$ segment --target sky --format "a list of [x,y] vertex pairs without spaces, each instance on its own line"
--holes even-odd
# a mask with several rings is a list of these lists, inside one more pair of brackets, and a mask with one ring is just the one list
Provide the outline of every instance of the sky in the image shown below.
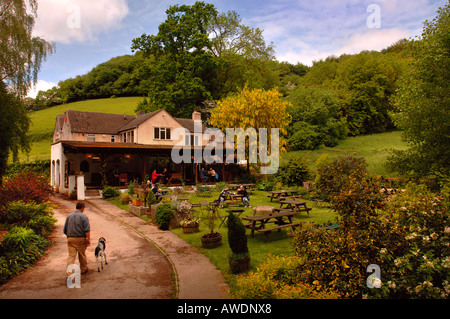
[[[443,7],[447,0],[208,0],[203,1],[213,4],[219,12],[236,11],[240,16],[244,25],[262,29],[266,43],[274,43],[277,61],[287,61],[293,64],[302,63],[307,65],[331,55],[354,54],[364,50],[381,50],[403,38],[413,38],[420,35],[423,28],[423,22],[434,18],[439,7]],[[33,34],[55,43],[56,49],[41,66],[37,85],[27,95],[34,97],[39,90],[46,90],[56,85],[60,81],[88,73],[93,67],[114,57],[132,53],[130,48],[132,39],[144,34],[157,34],[159,25],[167,18],[165,12],[170,6],[178,4],[194,4],[193,0],[38,0],[38,14]]]

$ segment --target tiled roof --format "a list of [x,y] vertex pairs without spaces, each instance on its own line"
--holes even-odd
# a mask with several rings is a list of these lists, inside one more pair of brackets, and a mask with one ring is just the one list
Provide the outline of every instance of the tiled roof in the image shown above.
[[119,129],[127,124],[135,118],[135,116],[129,115],[116,114],[93,112],[77,111],[71,110],[67,110],[65,115],[70,124],[72,132],[80,133],[95,134],[117,134]]
[[[96,134],[115,134],[135,128],[161,111],[162,109],[136,117],[132,115],[115,114],[83,111],[67,110],[64,116],[59,114],[57,117],[57,121],[61,121],[63,119],[68,121],[71,127],[71,131],[75,133]],[[175,120],[183,127],[187,128],[192,134],[194,131],[194,120],[190,119],[186,119],[176,118]],[[202,133],[207,129],[202,123]]]

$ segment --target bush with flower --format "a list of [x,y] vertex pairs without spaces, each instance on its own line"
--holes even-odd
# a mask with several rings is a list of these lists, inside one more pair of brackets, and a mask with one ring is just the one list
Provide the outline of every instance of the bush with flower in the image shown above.
[[403,298],[450,298],[450,207],[448,195],[432,193],[423,186],[414,185],[410,184],[404,193],[392,199],[387,208],[387,212],[391,217],[391,222],[397,229],[401,230],[403,238],[398,239],[395,249],[383,247],[378,251],[381,259],[382,281],[385,285],[379,290],[372,291],[368,294],[380,297]]

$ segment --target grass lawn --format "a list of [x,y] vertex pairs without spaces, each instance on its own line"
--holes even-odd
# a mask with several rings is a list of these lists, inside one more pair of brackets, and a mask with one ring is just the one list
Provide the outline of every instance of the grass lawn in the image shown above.
[[[222,234],[222,245],[216,248],[210,249],[202,248],[201,240],[201,236],[209,232],[206,221],[208,218],[207,214],[199,212],[198,214],[201,219],[200,224],[200,232],[188,234],[184,234],[181,228],[172,229],[170,230],[191,245],[200,249],[223,274],[230,285],[232,286],[234,281],[234,276],[229,272],[228,256],[231,252],[228,242],[227,228],[225,222],[219,229],[218,227],[222,220],[217,219],[215,223],[216,227],[215,230]],[[269,234],[270,241],[266,241],[264,234],[256,232],[254,237],[250,237],[250,229],[246,231],[251,259],[251,270],[255,270],[260,263],[264,262],[269,254],[276,255],[293,255],[293,250],[291,244],[291,238],[289,235],[291,228],[283,228],[281,232],[275,231]],[[311,217],[309,219],[305,211],[294,217],[294,221],[314,222],[316,224],[321,224],[329,222],[335,222],[336,217],[336,213],[327,208],[319,208],[314,206],[312,201],[307,201],[307,206],[313,208],[310,212]],[[266,196],[268,192],[262,191],[254,191],[250,196],[252,208],[244,208],[245,212],[240,216],[253,215],[252,207],[259,206],[269,206],[279,207],[278,199],[271,202]],[[190,203],[197,203],[201,201],[212,201],[218,198],[220,191],[213,191],[209,197],[199,197],[194,194],[185,195],[190,197]],[[219,216],[227,215],[227,209],[226,204],[224,208],[219,209]],[[114,200],[113,203],[120,206],[120,200]],[[122,209],[127,208],[125,204]]]
[[386,177],[400,177],[391,172],[388,172],[385,165],[388,155],[388,150],[393,149],[402,150],[408,147],[401,137],[402,131],[391,131],[393,132],[388,132],[361,136],[351,137],[341,140],[337,146],[332,148],[321,147],[320,149],[309,151],[299,151],[289,152],[283,155],[284,158],[290,154],[300,154],[304,155],[309,163],[311,170],[316,170],[315,161],[323,154],[328,154],[332,160],[340,156],[346,156],[351,155],[355,157],[364,157],[368,165],[369,173],[375,175],[382,175]]

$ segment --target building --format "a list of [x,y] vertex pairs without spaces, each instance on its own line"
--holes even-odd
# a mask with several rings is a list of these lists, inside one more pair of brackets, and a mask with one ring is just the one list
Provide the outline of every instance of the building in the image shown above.
[[171,176],[173,174],[184,181],[195,183],[198,179],[198,165],[191,163],[174,163],[171,159],[172,148],[182,145],[187,146],[189,150],[202,149],[215,138],[207,134],[206,127],[202,124],[200,113],[194,111],[191,119],[173,118],[164,108],[147,114],[140,112],[135,116],[127,115],[91,112],[68,110],[63,114],[57,116],[53,136],[53,142],[51,148],[51,184],[55,190],[64,193],[70,189],[68,176],[84,176],[84,183],[89,186],[100,186],[104,184],[120,186],[134,180],[141,182],[155,170],[160,174],[165,167]]

